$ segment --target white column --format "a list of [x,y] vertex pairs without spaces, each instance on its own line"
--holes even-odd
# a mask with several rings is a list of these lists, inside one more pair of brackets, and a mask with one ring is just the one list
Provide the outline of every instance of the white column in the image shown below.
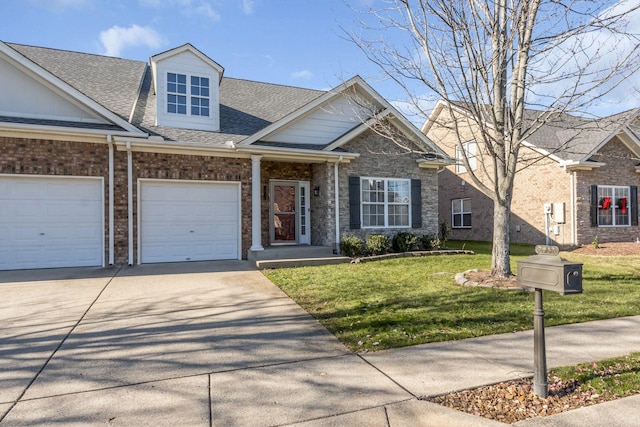
[[109,154],[108,189],[108,222],[109,226],[108,243],[109,258],[108,262],[109,266],[114,264],[114,149],[111,135],[107,136]]
[[260,189],[261,185],[261,177],[260,168],[262,155],[251,155],[252,167],[252,193],[251,197],[252,201],[252,245],[250,248],[251,251],[260,251],[264,250],[261,241],[262,226],[261,221],[261,193]]
[[[131,145],[130,141],[126,141],[127,157],[127,168],[128,180],[127,178],[128,186],[127,184],[128,190],[128,254],[129,252],[128,260],[128,264],[131,266],[134,262],[133,248],[134,250],[133,229],[133,197],[132,156]],[[140,260],[138,258],[138,264],[140,264]]]
[[340,214],[339,203],[340,199],[339,192],[339,173],[338,166],[342,159],[341,155],[338,160],[334,165],[334,195],[335,213],[334,211],[335,219],[335,245],[336,253],[340,255],[340,222],[339,218]]

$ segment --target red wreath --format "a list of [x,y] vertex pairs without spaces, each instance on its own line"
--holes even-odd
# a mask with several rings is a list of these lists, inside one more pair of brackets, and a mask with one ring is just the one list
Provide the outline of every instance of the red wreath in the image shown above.
[[621,198],[620,201],[620,207],[622,215],[627,213],[627,198]]
[[602,202],[602,209],[604,209],[606,210],[610,208],[611,204],[611,198],[609,197],[605,197]]

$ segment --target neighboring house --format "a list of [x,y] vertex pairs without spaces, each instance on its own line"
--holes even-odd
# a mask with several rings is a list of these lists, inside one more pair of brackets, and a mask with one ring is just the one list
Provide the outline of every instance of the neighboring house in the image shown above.
[[[0,42],[0,270],[11,269],[229,259],[246,259],[249,252],[280,244],[336,246],[342,235],[410,231],[419,234],[437,232],[437,170],[447,162],[443,152],[358,76],[327,92],[224,77],[224,68],[189,44],[152,56],[149,64],[138,61]],[[374,129],[382,123],[394,129],[416,152],[408,155]]]
[[[640,108],[601,119],[588,119],[566,114],[556,113],[524,142],[519,154],[519,170],[514,181],[509,232],[511,242],[520,243],[545,244],[548,238],[550,243],[564,247],[591,244],[597,236],[599,242],[616,241],[635,241],[640,238],[638,223],[638,187],[640,183]],[[453,110],[461,135],[462,148],[450,126],[453,122],[446,103],[440,101],[423,127],[423,132],[446,153],[457,159],[456,164],[443,170],[439,178],[439,218],[450,225],[453,239],[491,241],[493,233],[493,202],[472,181],[462,161],[464,149],[471,168],[492,168],[491,158],[483,150],[478,130],[461,105],[456,105]],[[532,115],[540,112],[528,111]]]

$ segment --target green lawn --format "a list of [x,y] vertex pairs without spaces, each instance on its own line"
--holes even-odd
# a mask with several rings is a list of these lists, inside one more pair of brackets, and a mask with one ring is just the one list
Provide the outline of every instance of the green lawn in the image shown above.
[[[532,329],[534,301],[532,292],[463,287],[455,284],[453,278],[456,273],[475,268],[490,269],[491,247],[485,242],[449,242],[449,247],[473,250],[475,255],[432,256],[419,258],[401,258],[374,262],[272,270],[264,272],[269,278],[354,351],[378,350],[430,342],[452,340],[492,334]],[[583,294],[562,296],[545,290],[544,296],[545,324],[549,326],[640,314],[640,257],[593,257],[567,253],[560,254],[568,260],[583,263]],[[533,246],[511,245],[512,270],[517,271],[516,260],[533,254]]]

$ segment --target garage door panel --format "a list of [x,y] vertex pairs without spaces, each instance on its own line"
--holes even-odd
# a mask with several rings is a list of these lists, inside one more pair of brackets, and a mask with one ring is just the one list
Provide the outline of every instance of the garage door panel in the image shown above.
[[141,263],[160,262],[234,259],[238,259],[239,208],[238,184],[198,182],[147,182],[141,181]]
[[4,191],[0,191],[0,228],[6,238],[0,239],[0,269],[49,268],[53,267],[92,266],[102,265],[103,251],[103,197],[102,180],[93,178],[17,176],[0,176],[0,186]]

